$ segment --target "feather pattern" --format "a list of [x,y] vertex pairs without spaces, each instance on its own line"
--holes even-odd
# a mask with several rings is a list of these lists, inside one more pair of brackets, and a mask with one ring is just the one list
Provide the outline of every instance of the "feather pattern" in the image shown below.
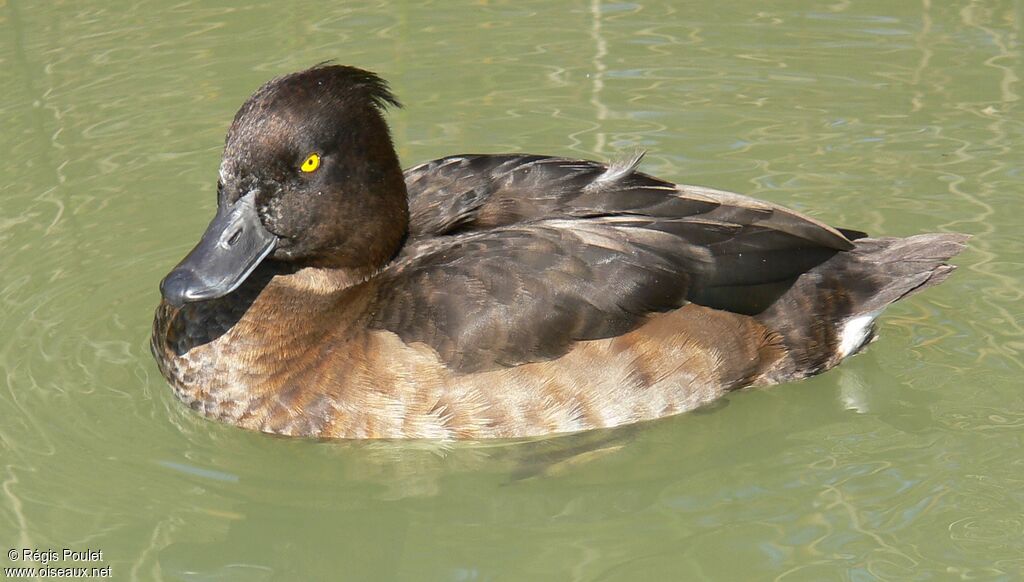
[[[754,315],[769,306],[800,274],[852,244],[838,231],[810,218],[766,202],[726,192],[694,186],[679,186],[636,171],[641,155],[617,165],[526,155],[454,155],[406,170],[410,204],[410,241],[395,267],[382,273],[391,296],[384,296],[372,326],[394,330],[407,340],[426,342],[443,354],[446,360],[473,370],[558,356],[575,341],[608,337],[637,327],[647,314],[675,309],[687,302]],[[400,309],[435,315],[446,310],[436,291],[417,291],[439,288],[452,299],[459,317],[442,318],[440,327],[426,315],[416,321]],[[475,334],[463,335],[461,321],[472,321]],[[479,347],[478,333],[494,339]],[[534,311],[509,302],[513,300],[530,304]],[[512,294],[495,298],[498,288]],[[522,337],[545,339],[522,342]],[[616,305],[605,313],[603,306]]]

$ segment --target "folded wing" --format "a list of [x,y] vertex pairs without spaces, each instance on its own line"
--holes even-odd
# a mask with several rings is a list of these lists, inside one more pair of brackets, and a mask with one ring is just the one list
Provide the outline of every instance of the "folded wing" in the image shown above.
[[577,341],[616,336],[638,327],[649,315],[672,310],[690,302],[750,315],[763,311],[804,272],[853,244],[839,231],[787,209],[736,194],[692,186],[678,186],[634,171],[637,160],[613,166],[541,156],[504,155],[496,156],[453,156],[406,171],[412,218],[409,243],[393,265],[373,281],[370,326],[395,332],[408,342],[424,342],[436,350],[453,369],[473,371],[559,357]]

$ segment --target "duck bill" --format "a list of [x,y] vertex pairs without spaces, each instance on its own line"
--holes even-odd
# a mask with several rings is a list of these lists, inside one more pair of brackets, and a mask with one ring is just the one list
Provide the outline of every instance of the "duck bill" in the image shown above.
[[160,285],[162,295],[167,302],[176,307],[180,307],[186,303],[208,300],[224,296],[238,288],[261,262],[274,250],[279,239],[263,227],[255,208],[255,192],[251,192],[229,206],[219,206],[216,215],[195,247],[163,280]]

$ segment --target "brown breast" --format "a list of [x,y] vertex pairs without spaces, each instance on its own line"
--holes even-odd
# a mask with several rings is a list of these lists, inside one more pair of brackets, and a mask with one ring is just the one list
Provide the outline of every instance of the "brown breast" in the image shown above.
[[187,305],[179,311],[161,303],[154,326],[153,349],[162,371],[175,388],[178,397],[204,415],[249,429],[294,436],[349,438],[465,438],[520,437],[616,426],[692,410],[732,389],[752,383],[782,357],[778,341],[751,317],[690,305],[669,313],[650,316],[639,328],[617,337],[578,342],[558,359],[472,373],[455,372],[426,343],[405,343],[394,332],[361,328],[361,294],[311,293],[308,284],[281,276],[261,289],[248,288],[223,300]]

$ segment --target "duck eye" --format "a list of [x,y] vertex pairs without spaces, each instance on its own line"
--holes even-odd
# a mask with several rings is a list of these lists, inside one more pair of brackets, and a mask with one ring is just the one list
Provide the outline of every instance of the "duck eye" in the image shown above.
[[315,171],[319,167],[320,163],[320,156],[315,153],[310,153],[301,165],[300,168],[302,172],[309,173]]

